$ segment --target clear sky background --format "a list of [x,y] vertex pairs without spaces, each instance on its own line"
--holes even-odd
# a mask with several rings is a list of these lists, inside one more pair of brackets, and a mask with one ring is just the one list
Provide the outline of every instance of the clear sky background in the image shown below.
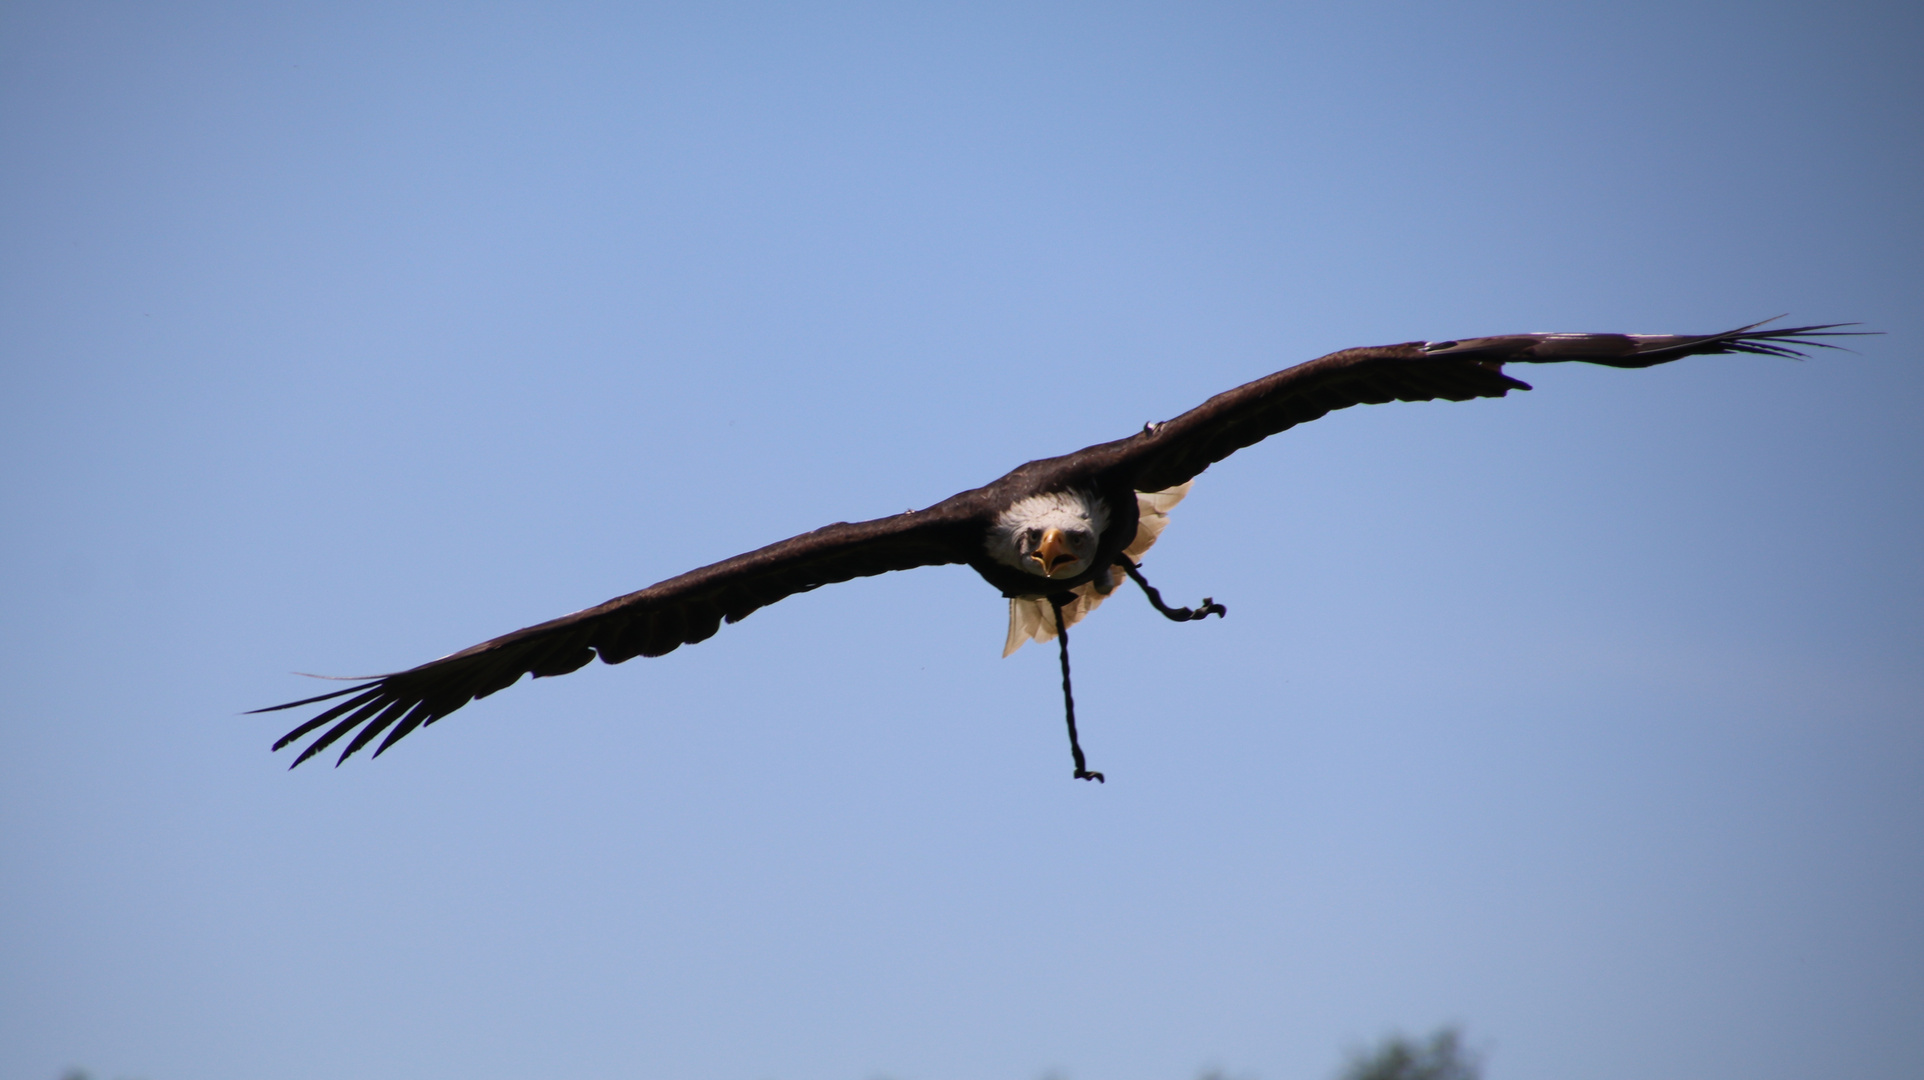
[[[0,1076],[232,1080],[582,1076],[757,1078],[1319,1078],[1384,1033],[1462,1023],[1494,1080],[1924,1076],[1924,178],[1924,18],[1914,3],[738,6],[73,4],[0,7]],[[1100,787],[1072,781],[1051,649],[1000,659],[1005,603],[964,567],[889,575],[790,599],[673,656],[519,685],[343,769],[267,753],[290,719],[238,714],[325,688],[290,674],[392,671],[816,526],[921,507],[1031,459],[1122,436],[1239,383],[1344,346],[1534,330],[1712,332],[1781,313],[1887,331],[1808,362],[1710,356],[1651,371],[1522,369],[1538,390],[1498,401],[1360,407],[1294,430],[1205,473],[1146,567],[1172,600],[1221,599],[1229,618],[1175,627],[1127,593],[1075,632],[1079,714]]]

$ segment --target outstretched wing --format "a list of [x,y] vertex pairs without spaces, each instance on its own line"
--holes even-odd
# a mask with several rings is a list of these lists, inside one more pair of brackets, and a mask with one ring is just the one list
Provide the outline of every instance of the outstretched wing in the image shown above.
[[1803,358],[1800,348],[1836,348],[1817,338],[1854,335],[1834,324],[1759,331],[1761,323],[1714,335],[1530,334],[1349,349],[1292,367],[1213,397],[1200,406],[1113,447],[1119,452],[1114,463],[1132,472],[1137,490],[1159,490],[1183,483],[1234,452],[1294,426],[1353,405],[1441,399],[1460,401],[1531,388],[1501,371],[1504,363],[1577,361],[1629,368],[1649,367],[1695,354],[1736,352]]
[[764,605],[832,583],[916,567],[963,562],[970,556],[971,518],[944,505],[855,524],[839,523],[663,581],[650,587],[550,621],[516,631],[422,665],[329,693],[256,711],[268,712],[345,698],[283,736],[273,747],[276,751],[331,723],[294,761],[294,767],[359,728],[337,761],[337,766],[387,730],[376,756],[417,728],[513,684],[524,675],[543,677],[570,673],[597,657],[612,665],[639,656],[659,656],[712,636],[723,622],[735,623]]

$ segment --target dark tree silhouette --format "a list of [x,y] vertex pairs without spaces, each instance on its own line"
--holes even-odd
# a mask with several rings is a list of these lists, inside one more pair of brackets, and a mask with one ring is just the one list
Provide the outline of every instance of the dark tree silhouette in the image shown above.
[[1480,1064],[1473,1055],[1463,1047],[1460,1032],[1454,1028],[1443,1028],[1421,1043],[1399,1035],[1388,1037],[1371,1052],[1354,1055],[1340,1076],[1342,1080],[1480,1080]]

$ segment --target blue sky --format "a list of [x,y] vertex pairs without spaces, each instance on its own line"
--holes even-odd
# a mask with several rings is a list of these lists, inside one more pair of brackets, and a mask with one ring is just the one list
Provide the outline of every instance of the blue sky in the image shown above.
[[[1902,4],[1138,6],[130,5],[0,6],[0,1075],[183,1078],[658,1076],[765,1078],[1322,1077],[1382,1033],[1462,1023],[1496,1079],[1916,1075],[1924,1000],[1924,374],[1923,17]],[[815,526],[923,506],[1033,458],[1120,436],[1246,380],[1344,346],[1531,330],[1716,331],[1782,312],[1887,332],[1808,362],[1712,356],[1649,371],[1533,369],[1509,400],[1351,409],[1244,452],[1204,474],[1146,567],[1171,599],[1225,601],[1228,619],[1174,627],[1124,596],[1075,632],[1079,717],[1101,788],[1071,781],[1050,650],[1001,659],[1004,602],[961,567],[886,576],[791,599],[672,656],[519,685],[410,738],[378,761],[288,771],[267,748],[287,722],[239,712],[312,692],[292,671],[352,674],[401,668]]]

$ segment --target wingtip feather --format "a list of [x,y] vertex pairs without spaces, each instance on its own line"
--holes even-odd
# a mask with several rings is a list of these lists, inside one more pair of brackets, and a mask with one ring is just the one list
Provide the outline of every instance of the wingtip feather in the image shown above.
[[289,709],[348,695],[375,685],[379,682],[384,676],[344,689],[299,700],[253,710],[248,710],[240,715],[253,715]]

